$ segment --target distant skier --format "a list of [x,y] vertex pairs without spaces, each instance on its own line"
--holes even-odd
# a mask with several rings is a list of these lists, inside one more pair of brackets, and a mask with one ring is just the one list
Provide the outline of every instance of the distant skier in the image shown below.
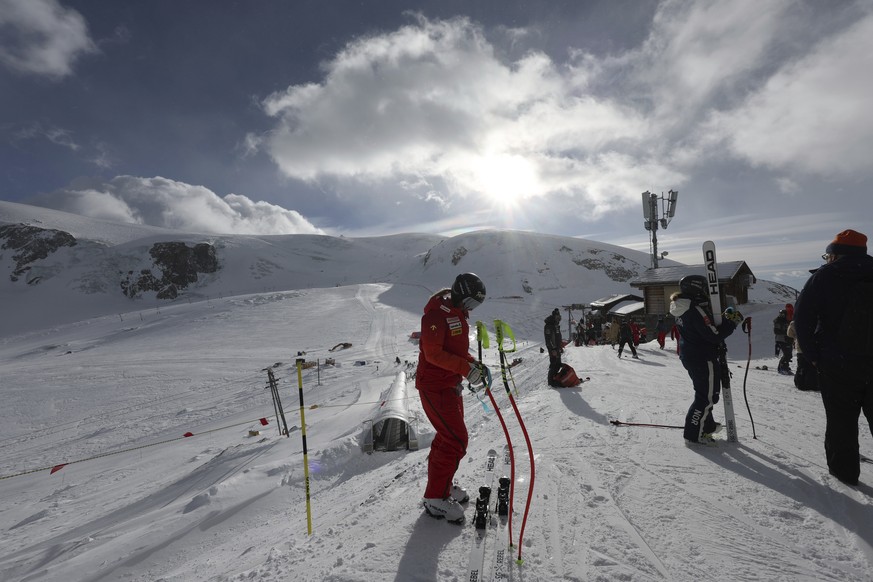
[[657,340],[659,347],[663,350],[665,346],[666,336],[668,328],[668,325],[666,321],[663,316],[659,316],[656,327]]
[[465,273],[457,276],[451,288],[442,289],[433,295],[426,304],[421,322],[421,331],[419,360],[416,372],[416,384],[424,411],[436,431],[428,458],[428,477],[423,503],[426,512],[432,517],[445,518],[451,522],[461,522],[464,517],[464,509],[460,504],[469,501],[467,491],[452,482],[460,461],[465,455],[468,443],[468,434],[464,419],[464,409],[462,395],[462,381],[466,377],[472,389],[477,390],[490,384],[491,374],[487,367],[473,358],[469,353],[468,312],[484,302],[486,293],[485,285],[478,276],[472,273]]
[[559,309],[555,308],[550,315],[545,318],[544,333],[545,348],[549,355],[548,386],[562,387],[555,379],[561,367],[561,354],[563,350],[563,342],[560,327],[561,315]]
[[627,320],[623,320],[619,326],[618,347],[618,357],[621,358],[623,349],[626,344],[628,345],[632,353],[633,359],[638,359],[636,348],[635,348],[633,328]]
[[807,280],[796,304],[794,319],[798,343],[803,354],[816,371],[826,416],[824,445],[829,472],[845,484],[857,485],[860,473],[858,417],[863,410],[869,428],[873,434],[873,381],[870,374],[870,360],[873,354],[873,327],[869,323],[873,317],[873,306],[870,299],[873,294],[873,258],[867,254],[867,236],[853,230],[847,230],[838,234],[827,247],[824,258],[828,263],[820,268]]
[[687,275],[680,280],[680,292],[671,295],[670,313],[676,318],[676,325],[680,331],[680,359],[692,380],[695,396],[686,416],[684,438],[689,443],[712,443],[712,435],[721,425],[713,419],[712,408],[719,400],[721,388],[721,368],[718,361],[718,347],[734,330],[742,317],[738,311],[725,312],[721,325],[716,327],[713,322],[712,306],[709,297],[707,279],[701,275]]
[[588,346],[592,346],[597,345],[598,337],[598,332],[593,322],[589,322],[586,331],[586,336],[585,344]]
[[790,368],[790,364],[793,356],[793,341],[787,336],[789,323],[788,315],[786,309],[782,309],[773,321],[775,341],[777,348],[777,352],[782,353],[776,370],[781,374],[788,375],[793,373]]

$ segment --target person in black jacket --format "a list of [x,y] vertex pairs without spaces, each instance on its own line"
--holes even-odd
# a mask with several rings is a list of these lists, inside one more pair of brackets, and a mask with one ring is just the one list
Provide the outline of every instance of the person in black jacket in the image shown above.
[[708,281],[701,275],[687,275],[680,280],[680,292],[671,295],[670,313],[676,318],[676,324],[680,331],[680,360],[691,378],[695,394],[694,399],[687,413],[684,430],[684,437],[687,443],[709,443],[713,441],[712,436],[722,426],[713,419],[712,410],[720,396],[722,371],[718,361],[720,343],[733,332],[742,317],[736,310],[726,312],[720,325],[714,326],[712,307],[708,293]]
[[629,321],[623,320],[620,325],[619,330],[618,357],[621,358],[623,349],[626,343],[630,347],[633,359],[638,359],[637,350],[636,352],[633,330]]
[[549,355],[548,385],[556,387],[562,386],[554,380],[558,372],[561,366],[561,354],[563,350],[563,343],[560,329],[561,313],[556,307],[551,314],[545,318],[544,335],[545,347]]
[[787,375],[793,374],[790,368],[793,352],[793,343],[788,336],[788,331],[789,321],[786,309],[782,309],[774,320],[774,334],[777,351],[782,354],[778,363],[777,370],[780,374]]
[[824,445],[829,472],[845,484],[857,485],[860,472],[858,420],[862,409],[873,434],[873,384],[869,371],[869,353],[857,355],[860,343],[870,344],[870,327],[862,325],[858,331],[866,341],[858,342],[856,337],[846,337],[852,333],[852,327],[845,328],[844,315],[850,321],[861,316],[849,307],[859,302],[869,308],[870,294],[859,288],[859,284],[873,281],[873,258],[867,254],[867,236],[853,230],[847,230],[838,234],[828,247],[823,257],[827,262],[808,279],[795,306],[794,320],[796,335],[800,350],[817,372],[826,418]]

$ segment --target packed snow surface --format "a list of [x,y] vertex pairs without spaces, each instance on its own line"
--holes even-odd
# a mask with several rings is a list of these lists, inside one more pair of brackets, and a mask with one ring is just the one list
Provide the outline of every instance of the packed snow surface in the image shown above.
[[[165,305],[130,303],[129,309],[57,324],[35,317],[31,329],[0,333],[0,581],[466,581],[473,507],[460,527],[427,517],[420,508],[432,431],[413,388],[407,403],[420,434],[420,450],[362,454],[360,435],[399,372],[413,370],[418,348],[410,339],[434,284],[403,280],[207,296]],[[549,359],[541,352],[543,318],[556,306],[603,297],[614,290],[560,287],[547,302],[511,296],[490,284],[488,301],[471,315],[492,330],[495,317],[511,325],[518,340],[512,376],[513,392],[531,437],[536,467],[532,504],[521,547],[522,564],[511,563],[511,581],[596,580],[702,580],[873,580],[873,465],[863,464],[860,487],[848,487],[828,475],[823,453],[824,413],[818,394],[798,391],[789,377],[776,374],[771,321],[781,306],[777,297],[757,296],[740,310],[753,321],[751,336],[738,331],[727,342],[740,443],[709,447],[686,447],[680,430],[613,426],[609,420],[681,425],[692,398],[691,384],[670,339],[662,351],[654,341],[639,346],[640,359],[620,358],[611,346],[567,347],[563,358],[589,381],[576,388],[552,389],[544,382]],[[475,494],[487,450],[503,448],[504,436],[494,411],[467,393],[465,414],[471,442],[456,479]],[[483,360],[495,371],[494,394],[509,426],[517,457],[513,535],[516,542],[531,478],[529,456],[501,380],[494,336]],[[290,436],[281,436],[267,384],[269,368],[277,379]],[[301,416],[305,416],[312,532],[308,528]],[[865,427],[861,431],[861,451],[873,456],[873,440]],[[321,364],[301,370],[303,407],[295,359]],[[490,575],[493,538],[488,539],[485,579]],[[377,256],[364,270],[385,271]]]

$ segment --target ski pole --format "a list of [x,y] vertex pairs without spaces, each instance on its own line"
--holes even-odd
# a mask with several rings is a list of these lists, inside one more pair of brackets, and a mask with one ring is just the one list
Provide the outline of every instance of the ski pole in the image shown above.
[[744,399],[749,413],[753,434],[753,439],[757,439],[754,422],[747,397],[746,382],[748,375],[752,351],[751,327],[752,327],[751,317],[746,317],[742,323],[742,331],[748,335],[748,355],[746,368],[744,377],[743,388]]
[[478,360],[481,364],[483,360],[483,347],[487,348],[490,347],[490,339],[486,325],[482,322],[477,320],[476,322],[478,353]]
[[[522,544],[524,532],[532,498],[535,482],[535,459],[529,435],[511,391],[506,372],[506,350],[503,345],[504,333],[508,331],[508,335],[513,339],[513,345],[511,351],[515,351],[516,347],[515,339],[511,329],[506,323],[500,320],[494,320],[499,352],[502,377],[505,389],[525,439],[530,460],[530,481],[526,503],[519,535],[517,564],[522,564]],[[510,491],[512,496],[514,481]]]
[[[487,329],[481,321],[476,321],[478,352],[478,361],[481,365],[483,357],[482,355],[483,343],[485,348],[489,347],[489,339]],[[477,399],[482,406],[485,413],[489,412],[488,406],[479,392],[472,389],[472,387],[469,387],[470,391],[474,393]],[[486,390],[490,387],[489,383],[485,390]]]
[[[502,348],[503,340],[507,337],[512,340],[512,349],[504,351],[515,352],[516,350],[516,341],[513,330],[508,325],[503,322],[504,329],[502,330],[504,334],[501,339],[499,348]],[[510,384],[511,384],[516,397],[519,397],[519,393],[512,374],[511,366],[507,365]]]
[[519,392],[512,373],[512,367],[511,365],[507,365],[507,370],[509,378],[509,380],[516,397],[519,397]]
[[686,428],[682,425],[671,425],[659,424],[643,423],[627,422],[616,420],[610,420],[610,423],[616,426],[624,426],[647,427],[657,428],[680,429]]

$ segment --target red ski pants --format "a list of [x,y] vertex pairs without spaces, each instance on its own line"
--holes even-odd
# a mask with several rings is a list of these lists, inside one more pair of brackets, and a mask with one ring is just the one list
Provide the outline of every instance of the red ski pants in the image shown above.
[[424,498],[445,498],[449,496],[454,476],[461,459],[465,456],[468,443],[468,434],[464,419],[464,409],[462,396],[456,392],[455,387],[447,387],[438,391],[420,390],[422,406],[428,418],[436,431],[436,435],[431,444],[428,460],[428,480]]

